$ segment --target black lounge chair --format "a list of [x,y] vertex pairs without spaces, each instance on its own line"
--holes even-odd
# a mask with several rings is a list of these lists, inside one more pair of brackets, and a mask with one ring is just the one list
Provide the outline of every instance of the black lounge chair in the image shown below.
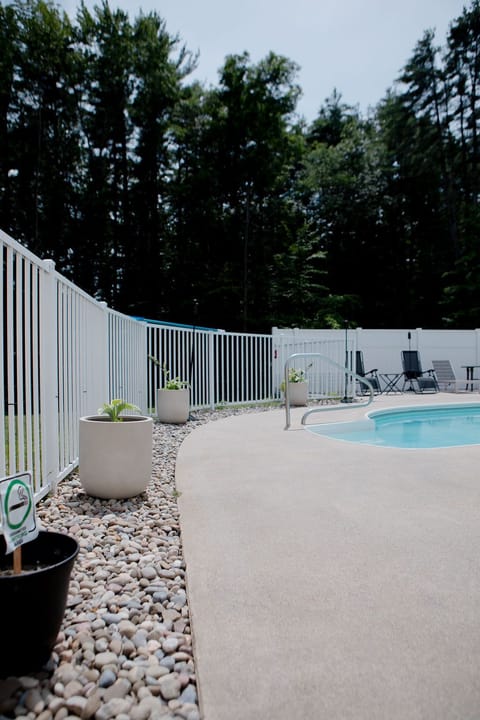
[[403,391],[408,384],[407,390],[412,390],[417,393],[430,392],[438,392],[439,389],[433,368],[427,371],[423,371],[418,351],[409,351],[401,351],[402,364],[404,380]]
[[[361,377],[364,377],[372,386],[375,393],[381,393],[380,383],[377,375],[378,369],[374,369],[367,371],[364,369],[363,352],[356,350],[356,374]],[[365,383],[359,382],[361,394],[365,394],[370,391]]]

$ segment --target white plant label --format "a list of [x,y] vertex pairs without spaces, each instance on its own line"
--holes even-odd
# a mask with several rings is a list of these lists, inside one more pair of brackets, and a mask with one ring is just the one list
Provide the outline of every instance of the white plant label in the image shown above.
[[38,532],[35,513],[35,503],[33,498],[31,473],[28,472],[0,479],[0,513],[2,525],[2,529],[6,544],[6,554],[10,553],[21,545],[34,539],[38,536]]

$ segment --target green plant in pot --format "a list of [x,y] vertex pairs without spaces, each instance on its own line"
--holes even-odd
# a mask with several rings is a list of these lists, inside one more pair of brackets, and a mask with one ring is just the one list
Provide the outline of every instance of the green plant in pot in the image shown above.
[[145,491],[151,479],[152,467],[152,435],[153,423],[152,418],[141,415],[123,415],[125,411],[140,413],[139,408],[123,399],[114,399],[100,407],[96,416],[87,416],[80,418],[79,429],[79,473],[81,485],[88,495],[105,499],[120,499],[133,497]]
[[35,513],[33,494],[26,483],[13,476],[2,480],[2,484],[11,482],[8,492],[8,501],[2,494],[2,524],[0,528],[0,605],[2,611],[0,621],[1,652],[0,657],[0,677],[23,675],[41,670],[48,661],[56,641],[65,612],[70,577],[79,548],[75,539],[63,533],[39,530],[34,521],[34,532],[29,532],[12,547],[12,543],[6,509],[8,503],[11,508],[18,508],[30,492],[31,512]]
[[178,424],[187,422],[190,412],[189,383],[180,379],[179,377],[172,377],[166,365],[160,363],[156,357],[149,356],[151,361],[162,369],[162,374],[163,382],[162,387],[157,389],[157,414],[158,420],[162,422]]
[[283,379],[280,385],[280,390],[284,393],[288,392],[288,397],[290,405],[299,406],[303,406],[307,404],[308,396],[308,383],[305,372],[305,370],[292,367],[288,371],[287,379],[288,383],[288,390],[286,386],[285,379]]
[[113,422],[122,422],[124,418],[122,417],[121,413],[125,411],[131,411],[139,413],[141,412],[137,406],[120,399],[113,399],[110,403],[106,403],[98,410],[98,414],[107,416]]

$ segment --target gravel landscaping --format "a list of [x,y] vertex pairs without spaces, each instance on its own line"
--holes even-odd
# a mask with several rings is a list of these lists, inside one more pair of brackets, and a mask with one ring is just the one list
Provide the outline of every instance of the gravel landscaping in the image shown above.
[[201,424],[240,412],[258,412],[259,407],[211,412],[196,412],[186,425],[154,424],[153,479],[145,494],[129,500],[100,500],[89,497],[82,490],[76,473],[59,484],[55,495],[42,501],[36,512],[43,529],[67,533],[77,539],[81,548],[71,578],[66,614],[50,662],[42,672],[23,677],[12,677],[0,680],[0,718],[27,718],[31,720],[65,720],[69,718],[134,720],[163,719],[199,720],[198,694],[192,645],[192,639],[174,474],[177,451],[186,435]]

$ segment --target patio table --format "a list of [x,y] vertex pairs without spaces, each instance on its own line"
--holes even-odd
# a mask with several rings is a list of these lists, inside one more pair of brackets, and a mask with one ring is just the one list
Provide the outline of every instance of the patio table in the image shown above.
[[402,391],[399,386],[399,382],[402,377],[403,379],[403,372],[399,372],[397,373],[386,373],[380,374],[380,378],[384,384],[384,386],[382,390],[382,394],[401,393]]
[[471,365],[462,365],[461,367],[466,369],[466,381],[465,390],[468,390],[470,385],[470,391],[474,392],[473,391],[473,381],[475,380],[474,375],[474,369],[480,367],[480,365],[469,364]]

